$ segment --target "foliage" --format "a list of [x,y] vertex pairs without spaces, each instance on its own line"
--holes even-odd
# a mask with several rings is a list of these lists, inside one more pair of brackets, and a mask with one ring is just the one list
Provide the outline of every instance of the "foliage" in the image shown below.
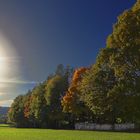
[[100,121],[102,120],[106,122],[108,121],[114,123],[117,118],[121,118],[125,122],[135,122],[135,123],[139,122],[140,112],[140,107],[138,102],[140,102],[140,44],[140,40],[139,42],[140,34],[140,1],[138,1],[132,9],[125,11],[122,15],[118,17],[118,22],[114,25],[113,32],[107,39],[107,47],[101,50],[99,54],[95,64],[92,66],[91,70],[87,72],[81,83],[80,87],[79,87],[82,93],[83,99],[87,105],[92,110],[95,115]]
[[85,104],[81,99],[81,95],[78,87],[79,87],[81,81],[86,71],[88,71],[88,68],[83,67],[81,68],[76,69],[73,75],[71,82],[67,91],[63,97],[62,101],[61,102],[63,107],[63,111],[66,112],[71,113],[71,115],[74,115],[76,120],[81,121],[86,121],[91,116],[90,113],[89,108],[85,106]]
[[61,99],[64,95],[64,94],[68,87],[69,83],[69,79],[73,70],[68,65],[65,69],[62,65],[58,65],[56,72],[54,75],[48,76],[47,80],[37,85],[30,91],[25,95],[21,96],[18,96],[14,101],[12,105],[8,114],[9,121],[13,123],[18,127],[37,127],[42,128],[46,127],[51,128],[57,128],[62,126],[65,121],[66,114],[62,113]]
[[9,122],[15,123],[14,124],[18,127],[20,127],[24,125],[26,126],[26,122],[23,111],[24,111],[24,106],[23,97],[25,97],[21,95],[17,97],[16,97],[10,109],[8,114]]
[[63,116],[61,104],[61,99],[63,96],[68,87],[68,81],[67,81],[68,79],[63,76],[57,75],[55,76],[47,82],[46,86],[45,87],[46,91],[45,92],[45,96],[47,103],[47,104],[49,108],[49,123],[53,123],[51,124],[55,127],[58,127],[60,121],[63,120]]

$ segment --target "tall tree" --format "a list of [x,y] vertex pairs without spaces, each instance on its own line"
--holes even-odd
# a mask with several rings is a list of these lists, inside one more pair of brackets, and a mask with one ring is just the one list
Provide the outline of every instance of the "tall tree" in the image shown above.
[[78,119],[80,121],[84,121],[87,116],[88,113],[89,115],[89,110],[85,105],[83,101],[81,100],[80,95],[81,97],[78,87],[79,86],[83,76],[88,69],[89,68],[82,68],[76,69],[71,80],[71,83],[61,102],[63,107],[63,111],[66,112],[73,114],[75,117],[75,119]]
[[16,97],[13,103],[12,104],[10,109],[8,115],[9,122],[15,123],[13,124],[17,126],[15,127],[26,127],[27,126],[26,121],[26,117],[25,119],[23,111],[24,109],[24,96],[23,96],[19,95],[21,96]]
[[47,104],[44,94],[45,94],[45,85],[46,84],[42,83],[40,84],[33,89],[32,94],[29,99],[29,102],[27,102],[28,104],[27,103],[26,108],[29,103],[29,108],[28,106],[29,111],[29,115],[27,114],[29,116],[27,116],[31,121],[32,119],[32,122],[35,128],[36,127],[46,127],[47,125],[47,121],[48,113],[47,115],[48,111],[47,113],[48,109]]
[[113,32],[107,39],[107,47],[101,50],[96,61],[95,65],[92,66],[91,70],[87,73],[83,79],[80,89],[82,93],[83,99],[85,102],[94,113],[96,117],[100,118],[100,120],[108,121],[113,123],[118,119],[116,118],[121,118],[123,122],[138,122],[140,115],[140,107],[138,103],[140,100],[140,60],[140,20],[140,1],[138,0],[132,9],[125,11],[122,15],[118,17],[118,22],[114,25]]
[[[113,32],[108,38],[107,43],[107,47],[110,48],[114,49],[114,53],[110,56],[110,64],[111,66],[114,70],[117,81],[117,85],[113,87],[116,89],[112,89],[113,94],[120,94],[122,101],[123,102],[120,101],[121,105],[120,112],[123,119],[123,120],[135,122],[139,120],[140,114],[140,107],[138,103],[140,100],[140,48],[140,1],[138,0],[136,4],[130,9],[126,11],[120,16],[118,17],[118,21],[115,25],[113,31]],[[133,108],[133,114],[131,109],[129,108]]]
[[113,87],[116,81],[114,74],[114,71],[110,68],[109,61],[109,57],[112,50],[106,49],[102,49],[99,54],[97,58],[96,62],[85,74],[82,79],[81,83],[78,88],[81,93],[81,99],[90,109],[93,112],[94,116],[94,121],[101,122],[105,122],[110,121],[110,116],[112,116],[113,115],[108,115],[108,113],[111,109],[111,107],[109,103],[109,99],[108,94],[109,90]]
[[53,125],[54,127],[58,127],[59,123],[59,120],[61,120],[63,116],[61,104],[61,99],[63,96],[68,87],[68,83],[64,76],[57,75],[55,76],[49,80],[47,84],[45,89],[46,89],[45,97],[47,102],[47,104],[49,107],[49,118],[51,125],[50,123],[51,127]]

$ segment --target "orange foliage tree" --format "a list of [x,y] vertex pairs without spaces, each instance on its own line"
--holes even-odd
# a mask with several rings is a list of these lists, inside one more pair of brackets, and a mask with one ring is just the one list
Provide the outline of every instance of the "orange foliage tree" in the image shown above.
[[80,80],[81,81],[83,76],[88,69],[88,68],[83,67],[81,68],[76,69],[73,75],[70,86],[69,86],[68,90],[63,98],[61,102],[63,107],[63,111],[66,112],[67,112],[75,114],[80,114],[83,108],[82,107],[80,104],[81,104],[80,97],[80,91],[78,89],[78,85],[80,84]]

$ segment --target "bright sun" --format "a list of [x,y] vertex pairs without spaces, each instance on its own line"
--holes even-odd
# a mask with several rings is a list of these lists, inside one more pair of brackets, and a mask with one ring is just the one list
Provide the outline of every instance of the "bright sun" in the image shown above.
[[15,78],[18,74],[19,72],[17,54],[15,49],[14,48],[14,47],[9,39],[8,39],[0,33],[0,83],[1,81],[0,85],[3,82],[5,82]]

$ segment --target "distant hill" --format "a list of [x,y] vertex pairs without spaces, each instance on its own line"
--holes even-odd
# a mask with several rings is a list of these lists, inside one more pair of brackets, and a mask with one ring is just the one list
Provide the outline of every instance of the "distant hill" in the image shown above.
[[7,115],[9,108],[10,107],[0,107],[0,124],[3,123],[1,124],[7,123]]
[[8,112],[9,108],[10,107],[0,107],[0,116],[6,116]]

